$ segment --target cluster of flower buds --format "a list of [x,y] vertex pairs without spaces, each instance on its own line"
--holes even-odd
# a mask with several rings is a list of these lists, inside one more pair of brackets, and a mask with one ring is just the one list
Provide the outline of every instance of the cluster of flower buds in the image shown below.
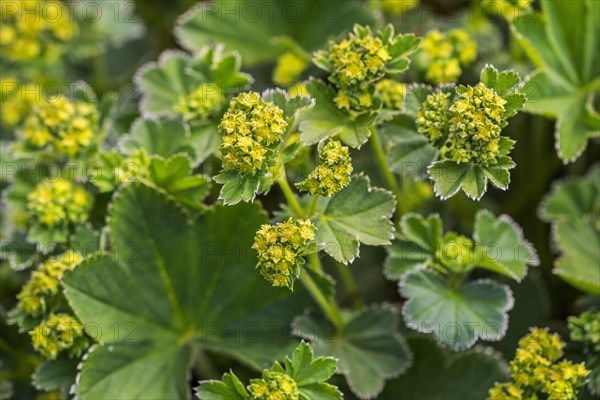
[[1,103],[0,112],[0,119],[3,124],[9,127],[13,127],[19,125],[28,115],[32,107],[41,96],[41,87],[38,83],[24,82],[20,82],[15,75],[7,75],[0,77],[0,99]]
[[56,359],[58,353],[64,350],[69,350],[69,354],[73,356],[78,356],[87,347],[89,343],[85,335],[82,324],[74,317],[68,314],[52,314],[46,319],[29,332],[35,350],[44,356],[49,359]]
[[0,32],[0,53],[9,60],[15,62],[27,62],[43,60],[56,60],[64,50],[65,43],[75,37],[78,27],[71,18],[67,8],[61,1],[53,0],[20,0],[12,2],[5,2],[0,9],[1,17]]
[[474,262],[474,245],[473,240],[465,236],[450,232],[445,235],[444,237],[442,246],[436,250],[436,258],[442,266],[453,272],[458,273],[463,272],[465,268]]
[[571,332],[571,339],[575,341],[583,342],[590,353],[600,353],[600,312],[596,312],[586,311],[578,317],[573,317],[569,318],[569,328]]
[[506,100],[502,99],[493,89],[487,87],[482,82],[474,86],[460,86],[455,89],[457,94],[454,101],[450,103],[450,95],[439,92],[429,95],[418,111],[416,120],[418,131],[428,137],[433,144],[440,149],[442,158],[459,163],[474,163],[485,166],[495,163],[500,151],[500,137],[501,129],[507,124],[504,116]]
[[186,122],[202,121],[206,121],[215,115],[221,108],[223,104],[223,94],[217,83],[201,83],[196,89],[186,96],[181,96],[178,100],[174,107],[174,111],[183,117]]
[[330,197],[345,187],[350,183],[350,176],[353,170],[348,147],[342,145],[340,141],[336,140],[328,140],[320,149],[319,157],[321,162],[309,175],[307,179],[301,182],[296,185],[299,189],[307,191],[313,195],[321,195]]
[[436,83],[443,83],[456,82],[462,73],[462,69],[472,63],[477,58],[477,44],[466,31],[459,29],[453,29],[446,33],[435,30],[430,31],[423,40],[421,46],[421,50],[418,55],[418,63],[426,68],[426,79],[431,82]]
[[278,372],[267,370],[265,370],[262,379],[253,379],[248,387],[248,389],[253,399],[260,400],[299,400],[299,391],[296,382],[288,375],[282,372]]
[[29,315],[35,317],[40,315],[47,311],[50,301],[59,293],[60,281],[65,271],[74,269],[74,267],[84,259],[79,253],[68,251],[58,256],[52,257],[40,265],[37,270],[33,271],[30,278],[25,284],[17,296],[19,308]]
[[258,252],[258,262],[256,267],[265,279],[277,287],[286,286],[292,289],[295,278],[299,275],[299,268],[304,262],[302,255],[311,241],[315,238],[315,227],[310,220],[296,219],[289,218],[287,221],[273,225],[265,224],[257,231],[252,248]]
[[232,100],[218,128],[223,136],[220,148],[221,158],[225,171],[233,171],[243,174],[254,174],[267,167],[272,159],[272,148],[279,143],[287,127],[283,111],[273,103],[262,100],[259,94],[254,92],[240,94]]
[[46,226],[50,228],[61,226],[63,227],[69,224],[78,224],[86,221],[92,205],[92,198],[88,192],[82,186],[72,183],[65,179],[62,178],[54,180],[45,180],[38,184],[34,190],[27,195],[27,208],[35,222]]
[[76,156],[91,145],[95,134],[98,132],[98,112],[96,106],[90,103],[82,101],[72,102],[64,96],[55,96],[34,106],[31,113],[24,122],[22,134],[27,143],[36,148],[43,148],[68,156]]
[[585,378],[590,373],[585,367],[583,363],[575,364],[567,360],[557,361],[563,354],[564,343],[557,334],[551,334],[545,329],[532,329],[530,333],[521,339],[514,358],[510,365],[510,370],[513,382],[498,384],[490,390],[488,400],[511,400],[537,398],[535,393],[544,393],[549,400],[576,400],[578,388],[585,384]]
[[396,81],[392,79],[384,79],[376,84],[375,89],[376,96],[381,99],[384,107],[393,110],[403,110],[404,107],[405,97],[407,93],[407,85],[404,83]]

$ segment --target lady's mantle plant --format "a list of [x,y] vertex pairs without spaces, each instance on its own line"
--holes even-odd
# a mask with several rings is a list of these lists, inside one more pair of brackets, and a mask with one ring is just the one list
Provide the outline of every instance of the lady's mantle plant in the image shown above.
[[[530,300],[528,267],[540,264],[536,250],[510,216],[477,209],[489,183],[505,191],[523,146],[519,128],[507,133],[508,122],[522,109],[558,117],[561,157],[572,160],[594,132],[597,74],[589,51],[599,34],[572,39],[580,30],[562,28],[563,2],[541,0],[541,19],[528,25],[520,15],[509,18],[512,34],[539,69],[528,80],[541,88],[536,97],[512,70],[501,72],[488,65],[474,78],[479,39],[493,29],[480,20],[431,30],[415,22],[424,39],[395,31],[405,28],[403,12],[416,11],[417,1],[330,2],[217,0],[197,6],[177,22],[176,37],[189,52],[166,50],[157,61],[140,68],[134,79],[141,98],[138,111],[123,103],[112,105],[104,86],[98,103],[89,96],[52,96],[39,103],[26,96],[29,68],[12,71],[1,83],[24,83],[7,97],[11,109],[2,111],[2,123],[17,128],[7,153],[20,167],[14,177],[0,176],[9,187],[1,210],[13,223],[0,233],[4,253],[6,238],[26,247],[24,260],[11,253],[11,266],[25,276],[9,318],[43,359],[32,378],[36,387],[82,398],[148,398],[226,400],[337,400],[346,392],[359,398],[523,398],[574,399],[583,390],[598,391],[598,315],[591,309],[570,320],[572,338],[586,366],[561,359],[564,345],[557,336],[538,328],[521,340],[508,375],[497,353],[481,349],[483,340],[501,341]],[[540,217],[551,224],[560,255],[555,272],[575,288],[597,295],[598,252],[590,239],[598,236],[598,168],[581,178],[560,183],[540,206]],[[77,26],[42,19],[37,27],[3,15],[0,44],[9,65],[30,65],[32,54],[50,55],[57,39],[59,55],[76,39]],[[251,23],[219,18],[219,7],[253,7],[277,21]],[[597,3],[584,0],[572,4],[585,29],[597,32]],[[389,304],[365,303],[388,295],[382,290],[362,294],[365,283],[385,278],[393,282]],[[530,11],[530,1],[498,1],[500,11]],[[547,48],[570,38],[569,43],[586,43],[579,52],[559,53]],[[276,16],[282,4],[303,11],[297,22]],[[14,32],[23,32],[23,60],[15,59]],[[78,168],[69,176],[69,164],[98,167],[95,177]],[[432,335],[404,340],[401,327]],[[337,22],[324,23],[328,4],[335,6]],[[488,197],[485,207],[508,210],[495,196]],[[265,88],[261,76],[292,87]],[[552,108],[555,96],[568,102],[564,111]],[[478,56],[506,67],[506,58]],[[461,84],[433,88],[424,84],[457,82]],[[499,344],[509,359],[510,339]],[[381,247],[389,254],[380,271]],[[462,190],[468,197],[444,202]],[[546,266],[551,252],[539,250]],[[522,218],[518,203],[509,213]],[[524,74],[529,66],[516,63],[515,68]],[[556,175],[550,164],[544,178]],[[97,74],[102,75],[101,63],[93,63]],[[30,165],[41,173],[27,176]],[[408,71],[414,56],[417,71]],[[58,165],[59,177],[49,173]]]

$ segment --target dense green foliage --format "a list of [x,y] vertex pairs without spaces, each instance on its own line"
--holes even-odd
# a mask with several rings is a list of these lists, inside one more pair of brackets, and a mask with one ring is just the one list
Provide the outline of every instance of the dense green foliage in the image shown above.
[[574,400],[600,396],[600,145],[600,1],[590,0],[282,0],[276,1],[210,0],[0,0],[0,187],[2,191],[0,241],[0,310],[3,326],[0,347],[0,398],[271,400],[405,399]]

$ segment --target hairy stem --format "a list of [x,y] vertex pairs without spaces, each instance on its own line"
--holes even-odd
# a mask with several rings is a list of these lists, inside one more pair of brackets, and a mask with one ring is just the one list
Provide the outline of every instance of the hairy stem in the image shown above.
[[277,182],[281,189],[288,203],[292,209],[299,217],[303,217],[305,214],[303,209],[294,194],[289,184],[285,175],[285,172],[282,167],[282,171],[277,181]]
[[319,305],[326,316],[338,329],[343,325],[343,321],[339,307],[335,301],[329,301],[316,284],[306,270],[302,267],[300,274],[300,280],[315,300]]
[[370,128],[371,135],[369,140],[377,161],[380,171],[384,177],[390,190],[392,191],[396,198],[398,216],[401,216],[404,212],[400,201],[401,195],[401,191],[396,178],[389,168],[386,159],[379,134],[375,127]]

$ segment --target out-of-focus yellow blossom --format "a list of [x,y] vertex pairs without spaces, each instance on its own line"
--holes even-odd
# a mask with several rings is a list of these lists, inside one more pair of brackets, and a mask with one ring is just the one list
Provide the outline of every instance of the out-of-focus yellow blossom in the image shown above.
[[417,7],[419,3],[419,0],[380,0],[381,9],[385,12],[392,15],[397,15],[413,9]]
[[428,96],[417,113],[417,130],[427,136],[433,144],[440,148],[442,158],[459,163],[475,163],[486,166],[495,162],[500,152],[500,132],[505,123],[504,114],[506,101],[493,90],[481,82],[475,86],[460,86],[457,90],[458,95],[453,103],[449,103],[449,94],[438,92]]
[[287,123],[284,118],[283,111],[273,103],[262,100],[259,94],[254,92],[240,94],[232,100],[227,111],[223,117],[219,127],[223,137],[220,147],[221,158],[225,171],[234,171],[244,174],[254,174],[268,166],[272,153],[271,148],[280,142],[281,138],[287,127]]
[[248,387],[248,390],[252,396],[252,399],[261,400],[299,400],[299,391],[296,382],[288,375],[282,372],[265,371],[262,379],[253,379]]
[[482,7],[485,12],[499,16],[510,21],[521,15],[526,15],[532,11],[532,0],[483,0],[481,4]]
[[423,40],[421,45],[421,49],[418,55],[418,60],[420,64],[426,71],[426,79],[435,83],[443,83],[454,82],[459,78],[462,73],[462,69],[472,63],[477,58],[477,44],[466,31],[459,29],[454,29],[446,33],[443,33],[437,30],[433,30],[428,33]]
[[407,92],[407,84],[390,79],[383,79],[375,85],[376,94],[381,100],[384,106],[389,109],[398,110],[403,110],[405,97]]
[[61,178],[54,180],[43,180],[33,191],[29,193],[27,199],[28,201],[27,208],[31,216],[35,223],[42,224],[50,228],[60,226],[64,227],[71,223],[74,224],[82,223],[86,221],[92,205],[92,198],[88,192],[81,186]]
[[48,302],[59,293],[60,281],[65,271],[73,269],[83,258],[80,254],[72,251],[68,251],[58,256],[50,258],[45,262],[40,265],[36,271],[32,272],[30,279],[26,282],[21,291],[17,296],[19,303],[19,308],[31,316],[38,316],[47,310]]
[[288,96],[292,97],[296,97],[300,96],[301,97],[308,96],[309,94],[305,83],[297,83],[287,88]]
[[293,283],[299,272],[299,267],[304,261],[301,254],[306,247],[315,237],[315,228],[310,220],[295,219],[289,218],[287,221],[273,225],[265,224],[257,231],[252,248],[258,251],[258,262],[256,267],[260,272],[262,276],[274,286],[278,287],[282,286],[293,287]]
[[186,96],[181,96],[174,107],[174,111],[181,115],[187,122],[200,121],[204,121],[215,115],[219,110],[223,103],[223,94],[217,83],[202,83],[193,92]]
[[276,65],[273,74],[273,78],[274,82],[283,85],[287,85],[293,83],[302,73],[306,68],[309,62],[293,53],[287,52],[278,57]]
[[41,148],[51,149],[55,152],[69,156],[75,156],[90,146],[95,135],[98,131],[98,111],[93,104],[81,101],[72,102],[64,96],[54,96],[33,106],[32,112],[25,121],[21,134],[28,144],[36,148]]
[[577,400],[578,388],[585,384],[585,378],[590,372],[585,367],[583,363],[575,364],[567,360],[558,361],[563,355],[563,349],[565,345],[558,335],[549,333],[547,329],[533,328],[531,332],[520,340],[515,357],[510,364],[512,382],[497,384],[489,391],[488,400],[503,400],[538,399],[537,394],[544,394],[544,398],[551,400]]
[[29,0],[11,1],[3,0],[0,9],[0,51],[8,60],[19,63],[26,62],[52,62],[65,51],[65,43],[74,38],[79,29],[72,19],[67,8],[62,2],[55,0]]
[[12,127],[16,126],[22,122],[30,111],[33,105],[40,102],[41,96],[40,85],[36,83],[21,83],[13,76],[0,77],[0,100],[1,98],[0,116],[1,122],[7,126]]
[[64,350],[73,349],[77,342],[84,338],[83,326],[77,319],[70,315],[66,314],[51,314],[49,317],[29,332],[34,348],[45,357],[49,359],[56,359],[59,352]]
[[316,194],[330,197],[345,187],[350,183],[350,176],[353,170],[348,147],[343,145],[337,140],[329,140],[320,150],[319,158],[321,162],[309,175],[307,179],[295,185],[301,190],[305,190],[314,195]]

